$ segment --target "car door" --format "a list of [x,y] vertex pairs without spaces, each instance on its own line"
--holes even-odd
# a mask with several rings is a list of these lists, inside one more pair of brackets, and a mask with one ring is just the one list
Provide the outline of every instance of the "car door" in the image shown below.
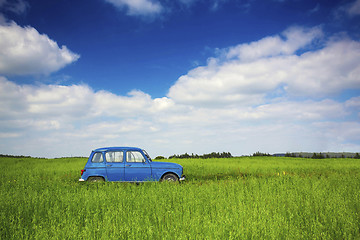
[[125,181],[124,173],[124,152],[122,151],[109,151],[105,153],[106,168],[108,181]]
[[126,152],[125,173],[125,181],[142,181],[151,180],[152,176],[151,175],[151,166],[150,164],[145,157],[142,152],[138,151],[128,151]]

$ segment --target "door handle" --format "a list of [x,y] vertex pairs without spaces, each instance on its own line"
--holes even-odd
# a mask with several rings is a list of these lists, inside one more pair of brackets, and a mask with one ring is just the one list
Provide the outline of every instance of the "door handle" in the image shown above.
[[129,164],[124,165],[128,167],[132,165]]
[[106,165],[107,167],[111,167],[113,165]]

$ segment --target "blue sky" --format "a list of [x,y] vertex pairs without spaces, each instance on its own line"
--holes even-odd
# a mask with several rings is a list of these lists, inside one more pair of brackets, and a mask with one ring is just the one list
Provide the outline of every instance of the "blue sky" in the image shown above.
[[230,152],[234,155],[250,154],[257,151],[272,153],[292,151],[360,151],[360,0],[337,1],[277,0],[262,1],[258,0],[100,0],[87,1],[0,0],[0,153],[52,157],[88,155],[90,149],[106,146],[137,146],[145,148],[152,156],[187,152],[200,154],[216,151]]

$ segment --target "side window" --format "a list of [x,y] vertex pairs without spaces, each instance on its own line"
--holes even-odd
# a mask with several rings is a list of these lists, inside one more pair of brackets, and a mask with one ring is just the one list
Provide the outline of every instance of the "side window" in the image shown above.
[[123,153],[122,151],[118,151],[116,152],[106,152],[105,157],[107,162],[123,162]]
[[138,151],[128,151],[127,154],[127,160],[125,161],[130,162],[145,162],[145,159],[142,154]]
[[91,161],[95,163],[98,163],[103,162],[103,157],[101,152],[98,152],[94,154]]

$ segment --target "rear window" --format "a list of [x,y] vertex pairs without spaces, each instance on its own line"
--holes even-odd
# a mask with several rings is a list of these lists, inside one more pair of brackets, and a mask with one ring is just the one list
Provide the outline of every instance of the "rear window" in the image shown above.
[[103,161],[103,157],[101,152],[97,152],[96,154],[95,152],[92,158],[91,162],[96,163],[104,162]]

